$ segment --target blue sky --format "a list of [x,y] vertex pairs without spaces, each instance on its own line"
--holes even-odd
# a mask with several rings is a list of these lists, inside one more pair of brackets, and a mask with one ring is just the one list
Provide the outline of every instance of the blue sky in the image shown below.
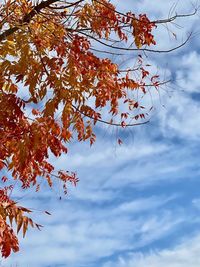
[[[31,228],[25,239],[21,238],[21,249],[19,253],[13,255],[7,260],[1,260],[1,266],[38,267],[133,267],[200,267],[200,182],[199,178],[200,172],[200,57],[200,36],[196,33],[195,37],[191,39],[187,45],[173,53],[148,55],[147,60],[154,66],[153,70],[159,72],[162,77],[173,77],[174,82],[160,90],[160,94],[153,92],[153,99],[154,110],[151,116],[149,124],[143,126],[131,128],[119,133],[123,138],[124,143],[121,147],[116,144],[116,129],[105,126],[96,129],[98,140],[91,149],[88,144],[74,143],[70,145],[69,154],[53,160],[58,168],[67,169],[77,171],[80,181],[77,188],[69,188],[69,195],[60,199],[62,188],[57,184],[51,192],[43,183],[41,193],[26,192],[23,196],[18,192],[15,198],[26,206],[35,209],[34,216],[36,221],[45,226],[41,232]],[[192,2],[187,0],[173,1],[146,1],[120,1],[116,2],[119,10],[146,13],[153,19],[167,18],[172,7],[177,4],[174,12],[187,13],[192,10]],[[161,49],[176,45],[182,41],[191,30],[198,33],[199,18],[197,14],[194,18],[178,19],[178,25],[169,25],[169,29],[178,34],[175,41],[163,26],[157,29],[157,41]],[[147,107],[152,104],[148,94],[143,100]],[[51,212],[51,216],[44,214],[45,209]],[[131,67],[131,60],[127,60],[126,65]]]

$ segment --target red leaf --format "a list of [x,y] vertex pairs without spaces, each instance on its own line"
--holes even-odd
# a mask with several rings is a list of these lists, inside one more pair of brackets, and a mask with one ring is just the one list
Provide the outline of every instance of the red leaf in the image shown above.
[[1,160],[0,161],[0,170],[4,168],[5,167],[5,163]]
[[123,120],[121,123],[122,128],[125,128],[126,126],[126,124]]
[[119,145],[122,145],[123,143],[124,142],[120,139],[117,140],[117,141]]

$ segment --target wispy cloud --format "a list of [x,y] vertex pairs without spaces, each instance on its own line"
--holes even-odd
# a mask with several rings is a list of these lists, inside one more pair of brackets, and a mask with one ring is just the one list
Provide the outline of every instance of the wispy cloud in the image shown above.
[[[77,170],[80,181],[77,188],[69,188],[69,196],[59,199],[62,190],[59,185],[55,183],[54,192],[48,191],[44,182],[41,187],[45,189],[36,195],[30,191],[20,200],[21,193],[16,192],[16,198],[25,205],[36,209],[35,214],[36,220],[46,226],[40,231],[30,230],[26,238],[21,240],[21,251],[17,254],[13,255],[6,261],[2,261],[2,266],[8,267],[12,264],[22,267],[45,267],[50,266],[95,267],[99,266],[106,267],[180,267],[199,267],[200,234],[195,238],[191,238],[191,234],[195,231],[199,232],[200,226],[197,217],[200,211],[200,196],[198,192],[200,169],[199,165],[200,129],[200,113],[198,93],[200,56],[192,47],[187,46],[185,56],[183,51],[175,53],[171,56],[157,55],[146,60],[161,66],[160,69],[163,74],[166,66],[168,74],[176,77],[175,90],[169,99],[170,90],[166,93],[162,91],[153,98],[157,109],[152,117],[152,122],[146,126],[130,129],[126,129],[124,133],[108,128],[97,129],[97,142],[91,149],[88,144],[74,143],[70,145],[69,154],[58,159],[52,158],[56,165],[57,169]],[[158,1],[153,4],[148,1],[128,1],[116,1],[119,8],[126,11],[130,9],[150,14],[152,18],[167,17],[174,4],[174,0],[166,1]],[[179,1],[176,10],[183,12],[189,12],[192,8],[190,1]],[[163,47],[171,41],[168,35],[164,37],[164,30],[160,27],[158,43]],[[116,146],[116,137],[120,134],[125,143],[121,146]],[[194,22],[190,20],[191,24],[181,21],[186,32]],[[50,211],[52,216],[43,215],[44,210]],[[149,105],[149,98],[144,98],[144,103]],[[186,238],[179,242],[183,234]],[[127,65],[131,64],[130,60]]]
[[195,237],[184,240],[178,245],[170,249],[157,250],[153,250],[146,254],[142,253],[131,253],[127,254],[127,257],[119,257],[118,262],[110,262],[103,265],[103,267],[141,267],[147,267],[145,266],[154,267],[161,267],[159,266],[166,267],[170,266],[173,267],[186,267],[190,266],[195,267],[200,267],[199,249],[200,251],[200,236],[199,234]]
[[[139,199],[129,202],[121,202],[118,206],[113,203],[106,206],[90,206],[79,203],[71,203],[66,202],[58,206],[58,202],[54,202],[55,207],[54,218],[50,218],[49,226],[46,226],[39,235],[33,231],[29,232],[28,238],[22,242],[23,246],[21,252],[13,257],[12,261],[8,260],[8,262],[17,262],[21,267],[28,263],[28,266],[55,266],[62,263],[65,266],[71,265],[76,266],[85,266],[93,263],[103,258],[113,256],[111,255],[135,248],[139,248],[156,240],[164,236],[175,228],[182,222],[183,217],[173,215],[172,212],[166,210],[164,207],[168,202],[173,200],[175,196],[169,197],[161,196],[163,197],[154,197]],[[157,207],[161,208],[159,214],[155,211]],[[57,217],[61,218],[57,222],[53,219]],[[37,255],[37,257],[31,257],[31,255]],[[154,210],[153,214],[150,213]]]

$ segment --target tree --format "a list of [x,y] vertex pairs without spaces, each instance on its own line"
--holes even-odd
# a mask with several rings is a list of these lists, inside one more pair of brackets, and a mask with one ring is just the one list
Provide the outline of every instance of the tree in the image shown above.
[[[155,50],[147,47],[156,45],[153,34],[157,24],[170,22],[183,15],[176,15],[165,20],[150,21],[145,14],[136,15],[130,11],[125,14],[118,11],[109,0],[90,0],[67,1],[47,0],[41,1],[19,0],[8,0],[0,6],[0,138],[0,170],[7,170],[7,175],[0,178],[4,184],[0,190],[0,249],[3,257],[8,257],[12,251],[19,251],[17,236],[13,229],[13,220],[17,228],[17,233],[22,229],[24,236],[29,226],[40,228],[38,224],[33,222],[26,214],[32,211],[19,205],[9,197],[13,189],[13,180],[20,180],[23,189],[34,187],[39,190],[39,176],[46,180],[50,187],[56,179],[62,180],[64,192],[66,192],[68,182],[76,185],[78,179],[75,173],[61,170],[56,172],[53,165],[48,161],[50,152],[58,157],[63,153],[67,153],[67,144],[73,137],[80,141],[88,140],[92,146],[96,137],[93,131],[93,126],[98,122],[124,128],[146,123],[146,112],[140,112],[145,108],[134,98],[134,91],[145,95],[147,87],[159,89],[160,85],[167,81],[160,82],[158,75],[151,75],[143,63],[142,52],[170,52],[182,46],[188,41],[189,37],[177,47],[164,51]],[[136,51],[137,66],[132,69],[120,70],[119,66],[108,57],[114,54],[120,55],[124,51]],[[108,109],[110,118],[106,121],[102,116],[104,109]],[[137,78],[133,79],[130,73],[134,73]],[[99,44],[101,48],[97,50],[95,43]],[[111,51],[104,50],[107,46]],[[117,143],[121,144],[120,138]]]

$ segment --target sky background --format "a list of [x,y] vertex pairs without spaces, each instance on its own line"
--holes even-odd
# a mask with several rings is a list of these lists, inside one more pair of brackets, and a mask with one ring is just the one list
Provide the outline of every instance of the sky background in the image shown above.
[[[194,17],[177,20],[177,24],[170,24],[168,29],[163,26],[159,27],[155,33],[159,49],[172,47],[183,41],[192,29],[193,35],[188,44],[179,50],[169,54],[151,54],[145,59],[154,66],[153,71],[158,72],[162,78],[172,78],[173,82],[165,87],[161,88],[159,93],[152,92],[153,100],[147,95],[143,101],[147,106],[153,103],[154,109],[150,118],[150,123],[142,126],[126,129],[122,131],[115,128],[104,126],[96,129],[97,141],[91,149],[88,144],[72,143],[68,155],[54,160],[57,168],[68,169],[77,172],[80,179],[77,188],[69,188],[69,194],[59,199],[63,189],[58,185],[51,191],[43,184],[40,194],[29,191],[22,194],[18,191],[16,198],[20,203],[34,210],[34,217],[37,222],[45,226],[40,232],[35,229],[29,230],[25,239],[20,238],[20,252],[1,262],[2,267],[98,267],[200,267],[200,261],[200,152],[200,35],[199,18],[198,14]],[[147,1],[131,0],[119,1],[114,1],[120,11],[132,10],[136,13],[147,13],[150,18],[154,19],[167,18],[170,12],[188,13],[199,3],[186,0],[174,1]],[[124,64],[124,58],[117,59],[124,66],[131,66],[134,61],[135,54],[130,54]],[[123,146],[117,145],[116,136],[121,136],[123,140]],[[178,40],[174,39],[170,31],[176,33]],[[52,215],[43,214],[45,210],[49,211]]]

